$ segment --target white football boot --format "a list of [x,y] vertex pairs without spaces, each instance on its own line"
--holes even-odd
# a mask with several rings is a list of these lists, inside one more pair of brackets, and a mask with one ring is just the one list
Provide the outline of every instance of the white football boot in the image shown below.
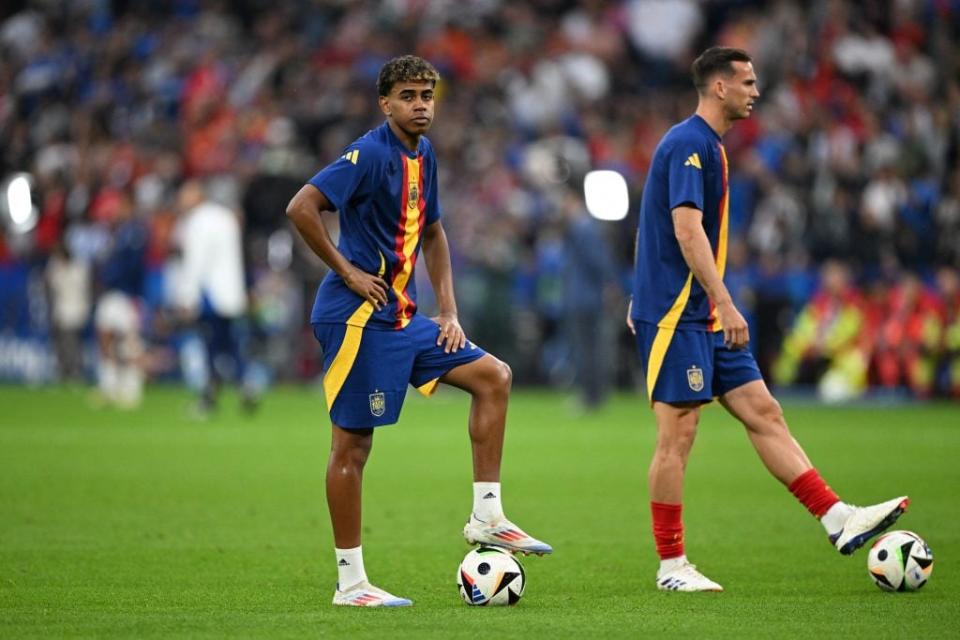
[[553,553],[552,547],[548,544],[530,536],[517,526],[504,517],[496,521],[490,522],[483,522],[472,513],[463,530],[463,535],[468,543],[502,548],[514,553],[533,554],[541,555]]
[[345,606],[370,607],[401,607],[412,606],[412,600],[395,596],[370,584],[368,581],[363,581],[342,592],[339,588],[339,584],[332,601],[334,605]]
[[686,592],[722,592],[724,587],[709,579],[697,570],[695,565],[687,562],[667,571],[658,571],[656,583],[658,590]]
[[907,508],[910,500],[906,495],[874,505],[863,507],[852,506],[853,512],[847,518],[840,531],[829,536],[831,542],[843,555],[849,555],[862,546],[873,537],[892,525]]

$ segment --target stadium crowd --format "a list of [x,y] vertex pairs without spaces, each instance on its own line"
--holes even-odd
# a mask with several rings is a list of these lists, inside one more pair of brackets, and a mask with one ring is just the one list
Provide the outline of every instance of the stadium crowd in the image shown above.
[[[353,139],[379,122],[374,79],[383,61],[413,51],[431,60],[442,73],[437,122],[430,134],[439,158],[444,222],[451,244],[461,317],[469,337],[512,364],[517,382],[582,383],[585,404],[599,403],[610,384],[634,384],[637,357],[623,325],[639,196],[655,143],[668,127],[691,113],[697,96],[689,85],[689,64],[710,43],[741,47],[754,55],[762,96],[755,116],[739,125],[724,141],[731,163],[731,239],[727,281],[752,327],[752,344],[762,368],[781,384],[816,383],[827,398],[852,397],[873,386],[908,390],[918,396],[960,395],[960,57],[960,4],[949,0],[840,1],[530,0],[237,1],[187,0],[128,2],[38,0],[6,3],[0,13],[0,178],[24,171],[32,176],[37,212],[35,226],[5,222],[0,233],[0,377],[41,380],[82,376],[93,357],[93,319],[97,298],[118,285],[137,300],[146,344],[142,359],[151,377],[180,376],[188,371],[186,319],[177,300],[179,189],[190,178],[206,180],[208,197],[232,207],[241,218],[249,306],[246,316],[249,355],[268,376],[303,379],[321,373],[305,314],[325,267],[290,232],[283,211],[291,195]],[[616,169],[631,186],[632,214],[618,223],[588,218],[579,193],[584,174],[592,168]],[[430,309],[429,287],[422,286],[421,305]]]

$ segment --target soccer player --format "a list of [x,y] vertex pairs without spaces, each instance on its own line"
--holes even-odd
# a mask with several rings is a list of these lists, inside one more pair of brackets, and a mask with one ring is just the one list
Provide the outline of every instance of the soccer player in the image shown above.
[[[499,546],[514,552],[543,554],[552,552],[551,546],[532,538],[504,517],[499,478],[508,397],[512,378],[510,367],[468,341],[458,321],[448,244],[440,219],[436,156],[425,134],[433,122],[435,87],[440,75],[427,61],[415,56],[399,56],[383,65],[376,85],[385,122],[347,147],[341,157],[314,176],[292,199],[286,212],[312,250],[331,268],[318,291],[310,320],[324,353],[324,389],[332,424],[332,444],[326,476],[327,497],[333,529],[339,582],[332,602],[336,605],[371,606],[407,606],[413,603],[370,585],[364,569],[361,547],[361,478],[372,445],[374,428],[397,422],[408,384],[429,397],[440,382],[466,390],[472,397],[469,425],[473,459],[474,491],[473,510],[462,532],[468,542]],[[417,313],[414,267],[421,248],[439,306],[439,315],[431,320]],[[321,218],[321,212],[339,210],[340,242],[335,248]]]
[[870,507],[855,507],[841,501],[820,476],[787,427],[780,405],[771,395],[749,350],[748,325],[735,306],[723,281],[729,220],[728,161],[721,139],[735,121],[749,117],[759,93],[750,55],[741,50],[716,46],[705,51],[692,65],[693,80],[700,96],[696,113],[668,131],[655,151],[643,193],[637,241],[635,284],[626,322],[635,335],[657,426],[657,440],[648,478],[655,543],[661,560],[656,580],[658,589],[677,591],[722,591],[722,587],[699,572],[685,557],[681,511],[685,467],[696,433],[701,405],[717,397],[724,408],[741,422],[763,463],[823,525],[831,541],[842,554],[849,554],[894,522],[907,507],[908,497],[899,497]]

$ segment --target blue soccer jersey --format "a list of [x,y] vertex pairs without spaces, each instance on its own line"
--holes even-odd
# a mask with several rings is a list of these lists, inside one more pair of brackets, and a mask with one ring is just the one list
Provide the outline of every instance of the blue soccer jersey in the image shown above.
[[643,191],[637,240],[632,312],[632,321],[648,323],[669,330],[677,328],[716,331],[721,329],[715,309],[684,259],[674,232],[671,210],[680,206],[692,207],[703,212],[703,225],[713,251],[718,271],[722,279],[726,263],[729,203],[727,158],[719,136],[700,116],[694,115],[670,129],[656,148]]
[[378,311],[369,303],[349,289],[341,277],[332,271],[327,274],[319,288],[311,315],[310,323],[343,323],[355,326],[384,329],[402,329],[410,322],[417,309],[414,269],[421,245],[424,228],[441,218],[437,192],[437,164],[433,149],[427,138],[421,137],[417,152],[410,152],[385,123],[350,144],[341,157],[314,176],[308,183],[318,188],[339,211],[340,231],[339,250],[351,263],[367,273],[381,275],[389,284],[388,303]]

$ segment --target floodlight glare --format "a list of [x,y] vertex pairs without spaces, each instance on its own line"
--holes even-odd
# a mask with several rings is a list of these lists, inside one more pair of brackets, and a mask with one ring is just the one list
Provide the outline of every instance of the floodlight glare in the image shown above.
[[629,196],[626,180],[619,172],[611,170],[595,170],[586,174],[584,181],[584,194],[587,210],[595,219],[610,221],[622,220],[626,217],[629,207]]
[[26,232],[33,228],[37,221],[37,211],[32,202],[31,189],[31,183],[29,175],[24,173],[20,173],[12,176],[7,182],[5,192],[7,214],[14,230],[20,232]]

